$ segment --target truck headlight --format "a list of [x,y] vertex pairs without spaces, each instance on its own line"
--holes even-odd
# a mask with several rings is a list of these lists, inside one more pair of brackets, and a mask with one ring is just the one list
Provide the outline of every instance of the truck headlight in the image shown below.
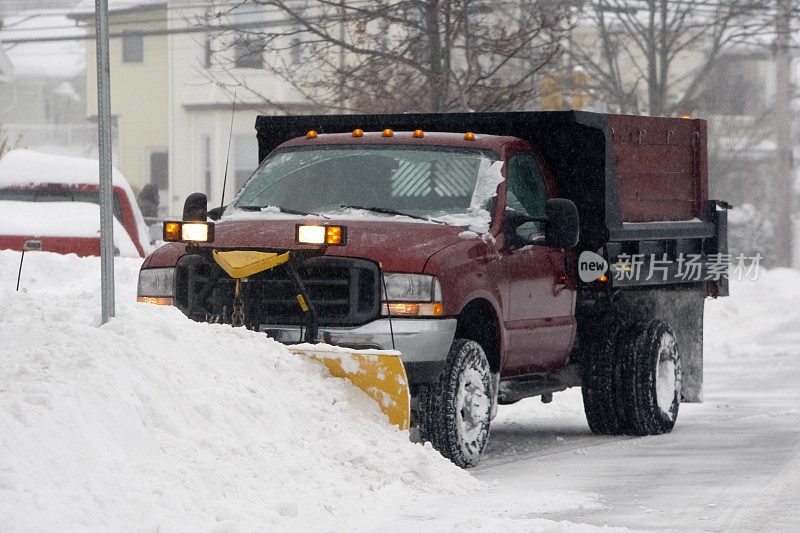
[[143,302],[164,305],[172,305],[174,297],[174,278],[175,268],[153,268],[140,270],[137,289],[137,302]]
[[296,243],[301,244],[324,245],[342,245],[346,244],[347,231],[345,226],[310,225],[302,225],[298,224],[296,227]]
[[210,222],[164,222],[163,231],[163,240],[166,242],[213,242],[215,225]]
[[384,276],[385,286],[382,291],[382,314],[396,316],[439,316],[443,315],[442,304],[442,292],[440,284],[436,278],[429,275],[397,273],[386,273]]

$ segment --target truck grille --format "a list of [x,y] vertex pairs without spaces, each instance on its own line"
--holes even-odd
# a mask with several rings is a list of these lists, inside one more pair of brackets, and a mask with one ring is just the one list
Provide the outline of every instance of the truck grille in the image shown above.
[[[296,263],[295,267],[317,312],[319,326],[353,326],[363,324],[378,317],[380,313],[380,277],[377,265],[368,260],[322,256],[312,258]],[[233,301],[234,281],[220,268],[209,260],[198,255],[185,256],[179,261],[176,276],[176,305],[194,320],[228,322]],[[248,277],[243,284],[245,311],[245,326],[256,330],[263,325],[301,325],[305,323],[288,270],[281,265],[273,269]]]
[[[305,261],[297,266],[297,271],[318,314],[320,326],[349,326],[362,324],[377,317],[380,309],[379,272],[375,264],[368,261],[349,258],[317,257]],[[246,315],[259,322],[253,326],[265,324],[279,324],[296,325],[304,322],[299,304],[288,271],[282,267],[251,276],[248,280],[246,290]]]

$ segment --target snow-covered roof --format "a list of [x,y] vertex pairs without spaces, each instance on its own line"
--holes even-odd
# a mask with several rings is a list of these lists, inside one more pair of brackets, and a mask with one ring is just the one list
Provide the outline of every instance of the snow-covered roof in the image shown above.
[[75,38],[75,40],[16,43],[12,46],[5,46],[7,55],[17,77],[73,78],[81,75],[85,68],[85,29],[76,26],[74,22],[62,13],[52,12],[42,12],[34,14],[17,14],[4,17],[2,31],[0,31],[0,43],[16,39],[32,39],[60,37]]

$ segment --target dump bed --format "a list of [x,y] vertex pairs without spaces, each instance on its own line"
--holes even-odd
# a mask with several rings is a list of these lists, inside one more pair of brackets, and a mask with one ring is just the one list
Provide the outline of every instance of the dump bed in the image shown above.
[[706,154],[706,124],[704,120],[608,115],[608,119],[616,172],[622,222],[681,221],[701,218],[708,193]]
[[[617,115],[574,111],[544,112],[285,116],[259,116],[256,121],[260,160],[283,142],[312,130],[322,133],[348,132],[358,128],[367,131],[379,131],[384,129],[465,132],[518,137],[529,141],[540,149],[556,179],[562,196],[571,199],[578,207],[581,223],[580,250],[600,251],[612,265],[622,256],[668,254],[673,261],[681,254],[701,254],[705,260],[709,255],[727,253],[725,213],[708,201],[706,127],[705,120]],[[727,294],[725,279],[708,288],[711,294]],[[653,280],[620,280],[617,285],[649,283]],[[683,282],[672,272],[669,283]]]

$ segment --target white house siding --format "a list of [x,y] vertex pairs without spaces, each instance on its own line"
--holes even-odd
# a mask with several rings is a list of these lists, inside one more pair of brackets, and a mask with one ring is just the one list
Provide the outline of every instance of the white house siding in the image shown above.
[[[212,207],[220,204],[230,130],[232,97],[228,92],[209,81],[208,72],[203,63],[203,43],[206,36],[202,33],[174,33],[169,36],[169,108],[170,184],[168,208],[171,215],[179,215],[182,211],[183,201],[191,192],[206,192]],[[241,173],[247,168],[253,170],[257,164],[257,146],[254,126],[257,114],[281,114],[278,109],[268,107],[247,91],[239,91],[233,123],[227,184],[225,195],[226,203],[237,191],[236,174],[238,169]],[[261,69],[235,69],[235,75],[256,91],[281,104],[301,105],[289,84]],[[203,7],[185,8],[186,0],[170,1],[170,29],[187,28],[186,21],[202,15]],[[211,189],[206,191],[206,172],[210,168]],[[212,63],[212,67],[219,76],[226,76],[224,70]],[[248,161],[243,143],[249,143],[252,154]],[[210,141],[211,157],[205,158],[204,147]]]

